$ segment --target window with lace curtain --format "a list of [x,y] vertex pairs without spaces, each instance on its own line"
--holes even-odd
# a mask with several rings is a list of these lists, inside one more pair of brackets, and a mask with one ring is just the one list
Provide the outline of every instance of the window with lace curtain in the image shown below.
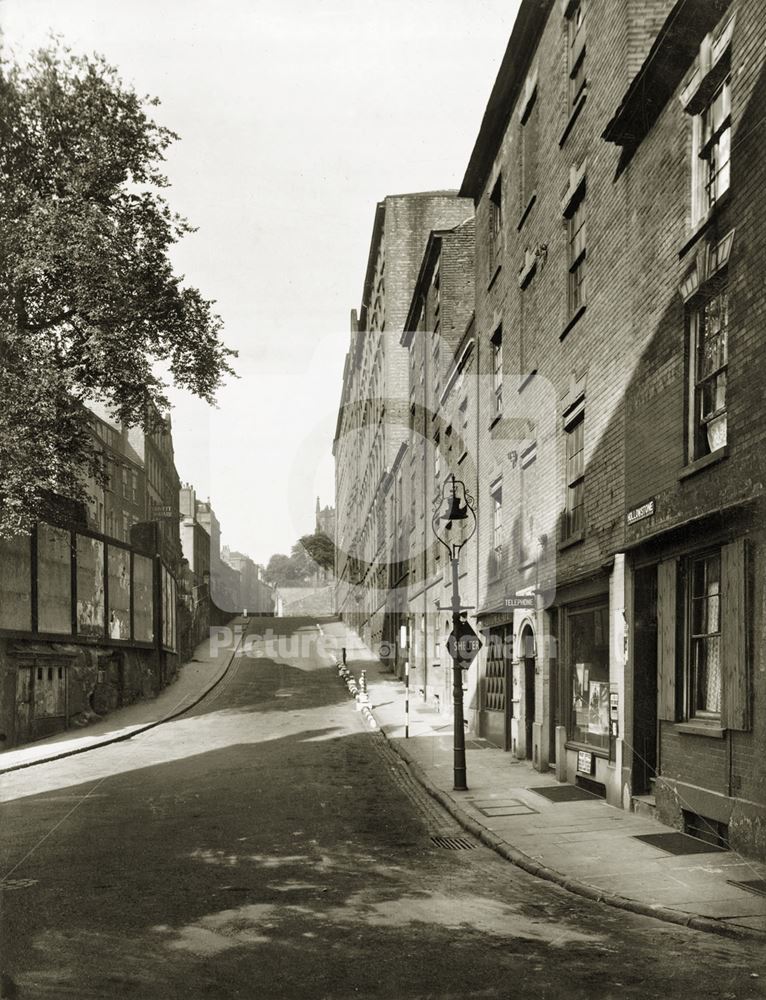
[[690,665],[689,688],[689,717],[718,717],[721,712],[721,561],[720,550],[692,560],[689,569],[689,649]]
[[685,111],[692,117],[692,146],[691,169],[692,190],[691,223],[695,227],[705,221],[725,193],[729,190],[731,178],[732,84],[731,46],[736,16],[730,13],[717,27],[703,39],[698,54],[683,83],[680,98]]
[[693,384],[694,400],[690,444],[691,458],[696,459],[722,448],[727,443],[727,406],[726,402],[729,314],[729,302],[728,291],[725,285],[707,288],[704,298],[691,313],[691,332],[693,356]]

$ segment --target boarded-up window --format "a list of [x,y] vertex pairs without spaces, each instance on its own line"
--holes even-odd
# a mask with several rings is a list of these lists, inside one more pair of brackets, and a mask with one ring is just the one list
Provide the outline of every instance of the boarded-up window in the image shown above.
[[72,633],[71,583],[71,536],[68,530],[54,527],[46,524],[39,524],[37,531],[37,585],[38,631],[46,633]]
[[114,639],[130,639],[130,593],[131,589],[130,570],[130,551],[111,545],[108,550],[108,589],[109,611],[109,636]]
[[154,638],[153,615],[153,562],[150,557],[134,554],[133,565],[134,634],[134,640],[141,642],[152,642]]
[[104,546],[101,540],[77,534],[76,539],[77,581],[77,630],[79,634],[90,635],[103,635],[105,630],[104,583]]
[[0,539],[0,628],[27,631],[31,630],[31,538],[27,534],[11,538]]

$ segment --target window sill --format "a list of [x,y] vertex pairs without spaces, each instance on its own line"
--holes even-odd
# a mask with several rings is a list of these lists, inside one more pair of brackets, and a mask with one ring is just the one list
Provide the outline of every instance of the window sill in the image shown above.
[[680,723],[676,723],[674,727],[676,731],[683,734],[700,736],[718,739],[723,739],[726,731],[722,728],[718,722],[709,722],[699,719]]
[[559,340],[562,341],[579,321],[586,311],[587,306],[583,303],[576,311],[569,320],[562,331],[559,336]]
[[498,424],[502,417],[501,413],[495,416],[490,422],[488,426],[488,430],[492,431],[491,430]]
[[591,753],[594,757],[598,757],[609,761],[609,751],[602,747],[596,747],[587,743],[577,742],[568,739],[565,744],[565,750],[584,751]]
[[521,378],[517,391],[521,393],[522,391],[530,382],[537,373],[537,369],[535,368]]
[[587,93],[583,92],[579,98],[566,124],[558,143],[560,148],[562,148],[582,110],[586,101]]
[[537,268],[538,261],[536,256],[534,256],[528,265],[522,267],[519,272],[518,279],[519,288],[523,290],[529,285]]
[[522,213],[518,223],[517,224],[517,231],[520,231],[524,225],[537,199],[537,193],[534,192],[528,202]]
[[468,454],[468,451],[464,451],[458,459],[457,462],[458,465],[461,465],[463,461],[464,461]]
[[728,444],[711,453],[700,458],[691,463],[681,470],[677,478],[682,481],[715,464],[727,458],[729,453]]
[[581,531],[558,543],[557,547],[559,552],[563,551],[584,541],[585,535],[585,531]]
[[491,290],[502,268],[502,264],[497,263],[494,268],[492,272],[487,286],[487,291]]
[[682,259],[704,234],[709,228],[720,212],[727,204],[730,199],[730,188],[722,195],[708,211],[706,215],[697,223],[695,227],[678,252],[679,259]]
[[679,259],[682,259],[704,234],[709,227],[713,217],[710,213],[703,220],[698,223],[682,246],[678,252]]

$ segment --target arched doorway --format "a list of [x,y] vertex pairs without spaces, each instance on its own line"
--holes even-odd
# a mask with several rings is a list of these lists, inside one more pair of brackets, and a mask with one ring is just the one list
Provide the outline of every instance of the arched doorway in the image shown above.
[[526,623],[520,632],[520,650],[523,667],[524,687],[524,723],[525,757],[530,760],[534,759],[534,748],[533,728],[536,717],[536,658],[534,634],[530,625]]

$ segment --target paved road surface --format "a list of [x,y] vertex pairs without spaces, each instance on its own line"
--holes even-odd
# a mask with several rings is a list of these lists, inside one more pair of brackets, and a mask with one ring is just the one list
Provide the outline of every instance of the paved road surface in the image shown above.
[[453,851],[435,845],[431,837],[466,838],[414,783],[382,737],[366,731],[327,657],[316,654],[317,630],[307,623],[275,621],[284,634],[278,644],[254,643],[255,657],[238,656],[225,680],[188,716],[122,744],[2,777],[0,786],[2,998],[165,999],[217,998],[342,1000],[373,997],[389,1000],[465,1000],[469,998],[630,998],[679,997],[748,1000],[766,996],[766,966],[756,948],[631,915],[583,900],[526,875],[467,837],[468,848]]

